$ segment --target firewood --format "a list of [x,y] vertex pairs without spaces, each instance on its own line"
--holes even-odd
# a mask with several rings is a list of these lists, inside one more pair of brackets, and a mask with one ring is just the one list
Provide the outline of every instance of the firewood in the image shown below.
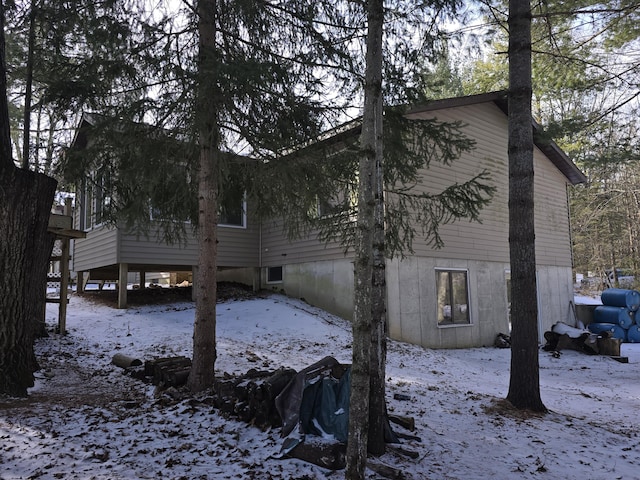
[[[152,382],[154,385],[175,386],[174,382],[186,379],[184,371],[188,371],[191,366],[191,360],[183,356],[177,356],[179,357],[161,358],[152,360],[145,362],[145,375],[152,377]],[[179,370],[182,373],[176,374]]]
[[235,400],[231,398],[225,398],[221,403],[219,406],[220,411],[224,414],[229,415],[234,413],[235,409]]
[[155,378],[156,376],[160,376],[163,369],[180,366],[190,366],[192,361],[188,358],[183,356],[176,356],[178,357],[159,358],[151,360],[145,362],[145,372],[147,376],[151,376]]
[[389,421],[402,427],[410,431],[415,431],[415,421],[413,417],[402,416],[398,415],[388,415]]
[[289,456],[295,458],[332,470],[339,470],[345,468],[346,464],[346,444],[330,442],[312,442],[308,436],[305,441],[299,444],[289,452]]
[[221,398],[229,397],[233,396],[235,387],[236,381],[235,379],[226,379],[222,380],[216,380],[214,390],[217,396]]
[[178,367],[178,368],[165,371],[163,377],[165,386],[171,386],[175,387],[183,385],[187,382],[190,371],[190,367],[185,368],[183,367]]
[[273,401],[282,391],[285,387],[297,373],[294,369],[282,368],[275,372],[262,383],[261,387],[264,397],[264,399]]

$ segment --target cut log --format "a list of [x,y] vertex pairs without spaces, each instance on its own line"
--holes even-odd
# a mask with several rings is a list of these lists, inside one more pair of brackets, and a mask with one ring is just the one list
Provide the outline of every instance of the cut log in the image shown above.
[[177,368],[168,370],[163,372],[163,379],[162,383],[167,387],[171,386],[176,387],[186,384],[190,371],[190,367],[179,367]]
[[242,376],[234,377],[227,375],[216,380],[214,389],[213,404],[225,414],[234,416],[263,430],[275,427],[281,426],[282,422],[275,406],[275,399],[296,374],[296,370],[285,368],[274,371],[264,371],[252,369]]
[[181,364],[186,365],[190,365],[191,361],[189,358],[182,356],[175,357],[169,357],[152,359],[145,362],[145,372],[147,376],[154,376],[155,372],[163,368],[173,365]]
[[413,417],[402,416],[396,415],[388,415],[389,421],[402,427],[410,431],[415,431],[415,421]]
[[622,343],[621,339],[602,336],[597,336],[597,347],[601,355],[616,356],[620,356],[620,352],[621,344]]
[[308,436],[305,441],[299,444],[289,452],[288,456],[308,462],[330,470],[337,470],[344,469],[346,465],[346,444],[325,442],[312,442]]
[[176,356],[178,357],[161,358],[150,360],[145,363],[145,375],[152,378],[153,385],[161,386],[166,388],[172,386],[176,387],[185,384],[191,365],[191,360],[183,356]]
[[297,373],[294,369],[282,368],[263,381],[261,388],[264,398],[268,400],[274,400],[276,396],[280,394],[285,387]]
[[135,366],[142,366],[142,361],[133,357],[124,354],[118,353],[112,357],[112,363],[117,366],[121,368],[127,368]]

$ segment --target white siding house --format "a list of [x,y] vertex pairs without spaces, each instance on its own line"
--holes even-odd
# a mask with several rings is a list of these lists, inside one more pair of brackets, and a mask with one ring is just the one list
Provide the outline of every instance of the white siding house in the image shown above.
[[[510,277],[508,231],[508,170],[506,97],[501,92],[439,101],[411,110],[410,118],[434,118],[441,121],[463,121],[462,133],[476,142],[475,148],[448,166],[433,164],[423,172],[423,182],[416,190],[435,191],[454,182],[463,182],[486,169],[491,173],[496,192],[492,201],[481,213],[481,223],[462,221],[440,227],[445,247],[436,250],[418,237],[413,244],[414,254],[402,260],[394,259],[387,262],[387,301],[389,334],[393,338],[433,348],[451,348],[492,345],[498,332],[509,333],[509,293]],[[585,181],[585,177],[564,153],[552,142],[537,141],[534,154],[535,170],[535,216],[540,335],[558,321],[572,322],[570,302],[573,298],[572,260],[567,187]],[[353,268],[351,255],[345,255],[338,245],[326,245],[310,239],[290,242],[275,225],[263,225],[261,264],[266,274],[270,268],[282,268],[282,281],[277,284],[266,284],[350,319],[353,302]],[[458,286],[438,285],[438,280],[456,279]],[[461,318],[451,318],[457,304]],[[455,290],[464,300],[452,299]]]
[[[422,173],[423,183],[415,188],[419,191],[436,191],[455,182],[464,182],[484,170],[490,171],[496,191],[493,200],[481,213],[482,223],[462,221],[440,227],[445,247],[436,250],[417,236],[413,243],[414,254],[403,259],[389,260],[387,266],[387,298],[389,334],[393,338],[433,348],[452,348],[491,345],[497,333],[509,333],[508,171],[506,98],[503,92],[438,101],[412,110],[408,118],[463,122],[462,132],[475,142],[475,148],[448,166],[433,164]],[[285,236],[280,222],[259,220],[248,215],[243,226],[236,228],[219,227],[219,252],[220,278],[242,280],[257,287],[282,291],[347,318],[351,316],[353,301],[353,258],[338,245],[321,243],[314,236],[292,241]],[[572,256],[567,195],[567,187],[585,181],[585,177],[564,153],[552,142],[537,141],[534,154],[535,170],[535,215],[540,334],[557,321],[571,322],[569,302],[572,298]],[[190,238],[184,247],[171,246],[127,234],[121,230],[97,226],[87,228],[87,238],[75,242],[74,271],[89,272],[92,277],[117,275],[123,266],[135,271],[188,270],[197,263],[196,239]]]

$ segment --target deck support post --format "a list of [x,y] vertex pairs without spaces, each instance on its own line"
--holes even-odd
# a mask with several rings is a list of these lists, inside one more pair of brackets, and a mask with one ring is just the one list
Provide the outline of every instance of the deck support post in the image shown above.
[[128,263],[120,263],[119,266],[118,289],[118,308],[123,309],[127,307],[127,294],[128,272]]

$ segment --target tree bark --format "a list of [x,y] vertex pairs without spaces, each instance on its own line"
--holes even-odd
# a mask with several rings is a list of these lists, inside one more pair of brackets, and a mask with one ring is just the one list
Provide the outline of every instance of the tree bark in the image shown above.
[[198,185],[198,203],[199,207],[198,224],[199,264],[195,286],[196,305],[193,340],[193,361],[188,383],[189,390],[196,392],[213,387],[215,362],[217,357],[216,342],[217,258],[218,190],[219,151],[219,128],[217,118],[217,106],[216,51],[216,0],[200,0],[198,4],[199,24],[199,92],[196,116],[199,133],[200,151]]
[[6,72],[4,30],[4,2],[0,6],[0,311],[0,393],[18,396],[25,396],[29,387],[34,384],[33,372],[38,368],[33,348],[36,326],[43,313],[47,266],[53,243],[53,236],[47,232],[50,211],[57,182],[53,178],[16,168],[11,155],[10,131],[6,90]]
[[389,428],[387,417],[385,391],[385,383],[387,344],[385,238],[384,215],[383,113],[382,80],[382,39],[384,14],[382,1],[373,1],[370,7],[370,34],[374,36],[375,42],[372,46],[372,69],[371,76],[374,111],[375,132],[374,141],[375,156],[374,167],[374,226],[372,252],[373,256],[372,289],[372,317],[370,361],[370,383],[368,452],[377,456],[385,454],[385,430]]
[[37,327],[42,318],[44,306],[47,268],[54,237],[47,232],[49,216],[57,183],[53,178],[12,167],[0,166],[0,393],[18,396],[25,396],[29,387],[33,386],[33,372],[38,369],[33,347]]
[[509,0],[509,118],[508,122],[509,136],[508,145],[509,167],[509,236],[511,271],[512,318],[510,383],[507,400],[517,408],[538,411],[547,411],[540,398],[539,374],[538,321],[535,244],[534,209],[533,133],[531,104],[532,90],[531,63],[531,9],[529,0]]
[[368,23],[363,120],[361,139],[361,157],[359,167],[358,216],[357,223],[358,227],[354,279],[355,297],[353,327],[353,344],[349,428],[347,451],[346,478],[350,480],[364,479],[367,455],[369,428],[369,413],[371,385],[372,324],[374,257],[376,198],[377,184],[376,167],[382,168],[382,47],[383,5],[381,0],[369,0],[367,4]]

